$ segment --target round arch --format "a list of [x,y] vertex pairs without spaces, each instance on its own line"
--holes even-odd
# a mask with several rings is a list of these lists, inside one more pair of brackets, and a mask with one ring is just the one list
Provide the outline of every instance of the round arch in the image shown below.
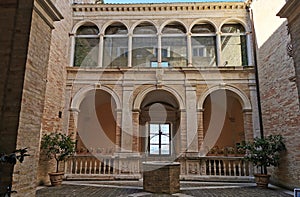
[[105,35],[105,30],[111,25],[115,23],[119,23],[123,24],[127,29],[129,34],[129,28],[127,24],[122,21],[118,20],[112,20],[114,21],[110,21],[104,24],[100,32],[100,34]]
[[189,33],[191,33],[191,31],[194,25],[198,24],[199,23],[204,23],[212,25],[215,29],[216,33],[218,29],[218,28],[216,24],[212,21],[208,19],[198,19],[194,21],[193,21],[190,26],[188,30]]
[[218,29],[219,32],[221,32],[221,29],[224,24],[232,22],[238,23],[242,25],[245,29],[246,32],[250,32],[251,31],[247,25],[246,22],[240,19],[236,18],[227,18],[229,19],[225,19],[220,25]]
[[136,27],[137,26],[142,23],[145,22],[151,23],[156,29],[158,33],[159,28],[158,30],[158,25],[153,22],[154,21],[146,20],[140,20],[138,21],[133,24],[129,30],[129,33],[132,34],[133,34],[133,32]]
[[237,98],[240,102],[244,111],[250,111],[252,110],[251,103],[249,99],[243,91],[233,86],[229,85],[221,86],[219,84],[208,89],[207,91],[202,94],[198,102],[197,106],[197,110],[203,111],[201,110],[205,109],[203,107],[205,100],[209,94],[210,95],[213,92],[219,90],[227,90],[231,91],[237,95]]
[[152,86],[152,87],[146,89],[140,92],[136,97],[133,104],[133,110],[140,110],[140,107],[146,95],[150,92],[156,90],[163,90],[168,92],[174,96],[177,100],[179,105],[179,109],[181,110],[185,109],[184,103],[182,98],[179,93],[175,90],[167,86],[164,86],[158,89],[156,86]]
[[71,103],[70,110],[73,111],[80,111],[79,109],[80,105],[83,100],[87,95],[90,91],[101,90],[105,91],[111,95],[114,100],[115,101],[117,110],[120,110],[121,108],[121,104],[119,96],[110,88],[105,86],[99,86],[99,87],[96,85],[89,85],[89,86],[81,88],[74,96]]
[[177,22],[181,24],[185,29],[187,33],[188,27],[180,20],[174,19],[176,20],[172,19],[169,19],[171,20],[168,20],[161,24],[161,25],[158,30],[159,30],[158,33],[161,33],[164,27],[170,23],[175,22]]
[[75,24],[73,27],[71,32],[74,34],[76,34],[78,28],[87,23],[91,23],[95,25],[99,29],[99,33],[101,28],[98,26],[98,24],[91,20],[84,20],[82,21],[81,21]]

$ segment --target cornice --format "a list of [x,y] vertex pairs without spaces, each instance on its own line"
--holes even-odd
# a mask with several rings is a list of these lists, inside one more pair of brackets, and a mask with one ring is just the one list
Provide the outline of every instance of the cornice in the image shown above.
[[227,3],[218,2],[216,3],[170,3],[166,4],[162,3],[152,4],[73,4],[72,7],[74,12],[111,12],[150,12],[171,11],[192,11],[215,10],[227,10],[246,9],[247,5],[243,2],[239,2]]
[[59,21],[63,19],[63,17],[61,13],[60,12],[50,0],[35,0],[34,3],[34,9],[41,18],[53,29],[54,27],[53,23],[55,22],[53,21]]
[[298,0],[290,0],[288,1],[287,1],[285,5],[283,7],[278,13],[277,16],[280,16],[282,18],[288,18],[289,22],[294,20],[296,17],[300,15],[300,1]]

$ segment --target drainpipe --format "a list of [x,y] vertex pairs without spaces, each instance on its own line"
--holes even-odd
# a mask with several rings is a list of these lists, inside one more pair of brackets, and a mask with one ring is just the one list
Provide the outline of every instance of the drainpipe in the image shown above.
[[258,109],[259,121],[260,130],[261,138],[264,138],[264,136],[263,122],[262,115],[261,100],[260,93],[259,80],[258,67],[257,62],[258,64],[257,55],[257,44],[255,28],[254,26],[253,11],[250,4],[247,6],[247,10],[249,11],[251,27],[252,31],[253,49],[254,63],[255,75],[255,79],[257,94]]

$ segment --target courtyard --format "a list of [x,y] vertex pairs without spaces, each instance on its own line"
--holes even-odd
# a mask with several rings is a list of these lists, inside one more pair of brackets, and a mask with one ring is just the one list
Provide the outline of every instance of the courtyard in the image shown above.
[[37,188],[36,197],[69,197],[78,196],[99,197],[103,196],[108,197],[155,197],[159,196],[164,197],[172,196],[189,197],[200,197],[198,196],[211,197],[215,196],[222,197],[231,197],[235,196],[244,197],[251,197],[255,196],[260,197],[266,196],[267,197],[286,197],[293,196],[293,192],[271,185],[270,184],[268,189],[261,189],[256,187],[255,183],[213,182],[185,181],[180,181],[180,192],[171,195],[169,194],[154,194],[143,190],[141,179],[140,181],[65,181],[60,187],[51,187],[45,186]]

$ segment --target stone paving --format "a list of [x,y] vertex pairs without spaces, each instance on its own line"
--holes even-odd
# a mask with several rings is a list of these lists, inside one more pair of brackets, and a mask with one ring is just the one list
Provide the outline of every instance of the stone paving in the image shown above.
[[56,187],[41,187],[36,191],[37,197],[72,197],[76,196],[81,197],[147,197],[173,197],[171,196],[187,197],[236,197],[289,197],[293,196],[291,191],[285,191],[279,188],[272,186],[267,189],[257,189],[253,183],[225,183],[203,182],[187,182],[185,181],[180,183],[181,191],[178,193],[172,195],[164,194],[152,194],[143,190],[141,181],[71,181],[65,181],[62,186]]

